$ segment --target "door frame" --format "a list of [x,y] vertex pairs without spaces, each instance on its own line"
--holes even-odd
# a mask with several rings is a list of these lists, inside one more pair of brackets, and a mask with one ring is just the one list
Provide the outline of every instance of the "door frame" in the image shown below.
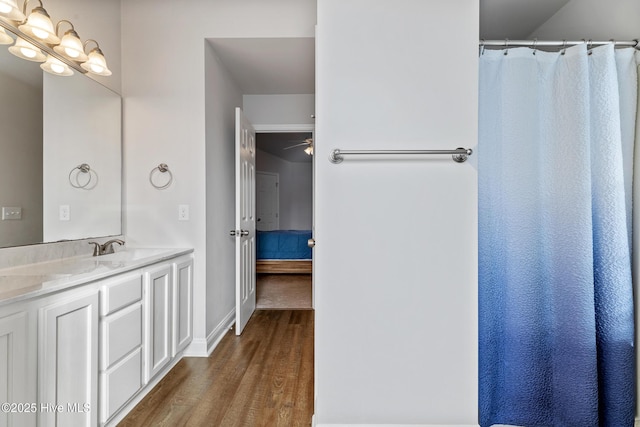
[[[256,133],[285,133],[308,132],[312,134],[313,142],[315,146],[315,124],[309,123],[311,124],[254,124],[253,126]],[[316,235],[315,234],[316,201],[315,196],[316,168],[316,151],[315,148],[312,157],[312,197],[312,236]],[[315,267],[313,261],[312,264],[312,309],[315,309]],[[312,260],[316,257],[313,256],[313,248],[312,251]]]

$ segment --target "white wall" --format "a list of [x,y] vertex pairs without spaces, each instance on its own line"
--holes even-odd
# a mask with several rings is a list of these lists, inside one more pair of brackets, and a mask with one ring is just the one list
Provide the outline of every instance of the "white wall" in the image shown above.
[[33,86],[0,73],[0,92],[5,100],[12,101],[0,103],[0,127],[2,131],[2,153],[0,157],[0,207],[22,207],[22,220],[0,220],[0,246],[12,246],[29,244],[42,241],[42,120],[42,86]]
[[[216,319],[223,317],[232,300],[233,279],[233,264],[228,262],[232,248],[227,232],[235,225],[229,221],[233,206],[229,204],[231,188],[215,188],[216,182],[230,182],[234,169],[230,162],[228,148],[221,148],[222,159],[212,165],[206,163],[218,145],[231,144],[227,117],[218,116],[221,112],[209,114],[206,98],[205,39],[220,37],[313,37],[316,13],[314,0],[248,0],[240,2],[229,0],[196,0],[188,2],[160,2],[148,0],[122,0],[122,47],[124,114],[126,232],[129,244],[148,246],[186,246],[195,248],[194,333],[196,340],[205,340],[217,328]],[[148,183],[148,173],[161,162],[167,163],[174,174],[174,184],[165,191],[154,190]],[[191,221],[177,221],[178,204],[190,204]],[[218,123],[226,130],[207,128],[214,115],[220,118]],[[219,105],[229,104],[238,96],[230,91]]]
[[[205,43],[205,65],[206,169],[206,205],[208,222],[214,224],[229,224],[228,229],[234,228],[235,184],[234,168],[229,168],[235,161],[235,108],[243,103],[241,93],[232,78],[224,68],[209,43]],[[206,227],[206,266],[206,279],[205,298],[206,304],[203,308],[206,313],[205,331],[208,337],[222,323],[227,315],[235,310],[235,288],[229,285],[235,282],[235,273],[232,268],[222,268],[222,266],[235,266],[235,239],[229,236],[228,230],[223,227]],[[211,342],[205,342],[206,350],[211,346]],[[195,348],[190,353],[199,354]]]
[[317,424],[370,424],[477,425],[477,175],[473,160],[461,165],[446,157],[416,158],[348,159],[336,166],[327,160],[331,149],[439,149],[477,145],[477,78],[478,2],[474,0],[318,0],[316,92],[316,246],[314,250],[316,326],[315,356],[317,389],[315,413]]
[[[243,109],[248,119],[257,127],[261,127],[279,125],[297,125],[304,124],[313,125],[316,121],[311,117],[315,112],[315,96],[312,94],[295,94],[291,95],[243,95]],[[275,130],[285,130],[287,129],[277,128]]]
[[312,200],[313,196],[312,177],[312,162],[290,162],[266,152],[258,149],[256,159],[256,171],[277,173],[279,177],[279,228],[285,230],[312,230]]

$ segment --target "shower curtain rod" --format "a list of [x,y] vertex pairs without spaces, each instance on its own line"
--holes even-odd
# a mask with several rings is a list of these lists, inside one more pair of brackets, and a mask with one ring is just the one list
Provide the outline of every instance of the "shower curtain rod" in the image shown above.
[[479,47],[501,47],[505,48],[514,47],[568,47],[586,43],[589,47],[594,46],[606,45],[613,43],[617,47],[635,47],[636,49],[640,49],[640,45],[638,40],[622,41],[608,40],[610,41],[601,41],[585,40],[573,41],[565,40],[559,41],[533,40],[511,40],[507,39],[501,40],[485,40],[483,39],[479,41]]

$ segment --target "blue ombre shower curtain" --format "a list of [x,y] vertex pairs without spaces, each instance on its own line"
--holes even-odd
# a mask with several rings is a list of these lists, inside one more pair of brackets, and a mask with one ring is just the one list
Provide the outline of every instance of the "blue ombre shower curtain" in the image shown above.
[[498,424],[525,426],[605,426],[618,427],[633,426],[635,401],[634,316],[630,253],[632,157],[637,103],[637,53],[632,49],[615,50],[612,45],[593,48],[590,54],[584,44],[553,53],[521,48],[485,52],[480,56],[479,187],[479,329],[480,422],[483,427]]

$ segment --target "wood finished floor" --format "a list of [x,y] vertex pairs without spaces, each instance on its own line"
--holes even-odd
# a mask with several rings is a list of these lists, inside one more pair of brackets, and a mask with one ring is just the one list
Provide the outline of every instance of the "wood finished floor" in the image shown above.
[[237,338],[232,330],[226,334],[209,358],[183,358],[128,415],[118,426],[248,426],[310,426],[313,412],[313,334],[314,310],[256,310],[241,336]]
[[257,299],[255,308],[262,309],[312,309],[312,279],[311,274],[257,274],[256,281]]

